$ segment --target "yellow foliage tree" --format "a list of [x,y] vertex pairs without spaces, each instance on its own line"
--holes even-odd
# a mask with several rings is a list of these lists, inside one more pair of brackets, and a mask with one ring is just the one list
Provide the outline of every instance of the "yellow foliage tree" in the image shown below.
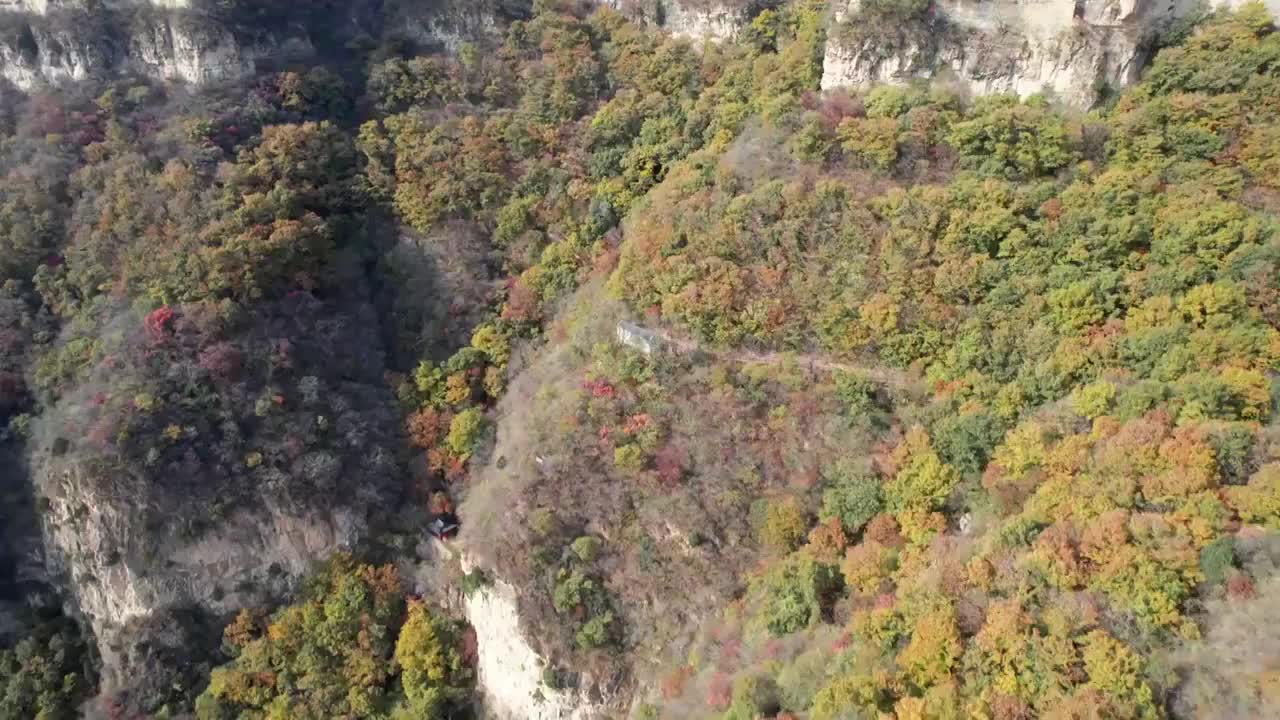
[[1100,630],[1095,630],[1085,637],[1083,656],[1085,670],[1089,678],[1089,685],[1101,692],[1108,700],[1114,717],[1146,720],[1161,717],[1151,688],[1143,678],[1143,664],[1141,658],[1126,645]]
[[923,429],[917,426],[910,431],[895,451],[893,458],[898,469],[892,480],[885,485],[886,506],[897,515],[908,510],[933,510],[940,507],[960,479],[955,469],[945,464],[932,447],[928,436]]
[[1226,488],[1227,500],[1240,516],[1244,520],[1265,525],[1270,528],[1280,529],[1280,463],[1270,463],[1259,469],[1244,486],[1233,486]]
[[458,638],[454,636],[451,624],[439,618],[420,602],[410,601],[408,613],[395,647],[394,657],[401,670],[401,679],[409,709],[418,717],[436,717],[452,703],[465,702],[467,695],[466,686],[470,671],[466,667],[458,650]]
[[805,513],[798,500],[792,496],[769,502],[765,514],[764,524],[761,530],[762,539],[766,547],[780,554],[789,552],[797,547],[804,539],[808,523]]
[[894,567],[896,554],[892,549],[873,539],[868,539],[857,545],[848,548],[841,569],[847,585],[858,592],[868,594],[876,592],[883,583],[890,578]]
[[903,669],[908,680],[919,688],[928,688],[939,684],[948,679],[962,652],[961,640],[954,609],[949,603],[930,611],[915,620],[909,645],[897,656],[898,663]]

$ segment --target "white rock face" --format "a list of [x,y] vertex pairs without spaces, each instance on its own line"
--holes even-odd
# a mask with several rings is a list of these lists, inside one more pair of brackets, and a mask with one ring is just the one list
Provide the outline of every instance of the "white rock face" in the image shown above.
[[466,599],[464,607],[466,618],[476,631],[478,648],[478,686],[483,696],[486,714],[502,720],[588,720],[607,717],[605,712],[574,692],[553,690],[542,684],[542,672],[545,662],[525,640],[519,628],[519,616],[513,587],[496,580],[492,585],[477,590]]
[[[304,7],[298,10],[297,21],[282,28],[232,27],[219,20],[189,11],[193,0],[103,0],[101,5],[92,0],[0,0],[0,10],[18,30],[0,42],[0,77],[24,91],[42,84],[56,84],[129,70],[160,79],[198,83],[234,80],[251,74],[260,60],[305,56],[315,51],[305,26],[311,18]],[[438,0],[403,4],[385,21],[389,34],[455,53],[464,41],[500,33],[497,19],[488,5],[468,5],[460,0],[451,6]],[[324,19],[339,28],[350,19],[344,16]],[[356,1],[351,8],[353,18],[366,2]]]
[[194,83],[233,79],[244,76],[253,71],[255,53],[240,47],[229,34],[210,43],[200,42],[168,22],[149,27],[129,38],[128,55],[122,60],[101,49],[77,42],[77,38],[65,33],[36,35],[38,52],[33,56],[9,45],[0,45],[0,75],[21,90],[29,90],[39,85],[84,80],[112,66],[131,67],[156,78]]
[[184,29],[171,19],[163,19],[129,38],[129,63],[143,73],[161,79],[196,83],[231,80],[253,73],[255,60],[268,54],[255,47],[242,47],[230,32],[202,33],[203,37]]
[[425,44],[441,46],[446,53],[456,54],[464,43],[474,40],[479,37],[499,35],[500,29],[494,16],[486,14],[481,14],[468,18],[465,24],[444,23],[434,17],[426,22],[415,35],[419,41]]
[[[47,13],[50,6],[50,0],[0,0],[0,10],[7,10],[19,12],[25,12],[43,15]],[[55,8],[58,0],[54,0]]]
[[687,0],[677,0],[661,4],[663,27],[675,36],[707,41],[720,41],[732,39],[749,20],[743,12],[718,4],[696,4]]
[[[521,631],[517,598],[514,588],[501,580],[493,580],[490,584],[475,591],[463,600],[462,608],[468,623],[475,629],[478,649],[478,671],[477,686],[482,696],[485,716],[502,720],[600,720],[618,715],[603,704],[593,702],[580,690],[552,690],[542,682],[546,662],[528,642]],[[464,554],[463,569],[470,569]]]
[[[46,15],[51,10],[63,8],[84,8],[89,4],[84,0],[0,0],[0,11],[9,10],[40,15]],[[111,7],[148,6],[170,9],[190,8],[191,0],[105,0],[104,5]]]
[[55,33],[33,32],[31,36],[34,41],[35,54],[30,54],[31,46],[0,44],[0,76],[21,89],[28,89],[42,82],[57,83],[81,80],[89,77],[96,64],[98,54],[93,47],[81,43],[69,33]]
[[199,606],[215,613],[230,613],[238,608],[260,605],[286,595],[319,559],[351,546],[364,531],[361,522],[344,510],[307,514],[265,504],[236,512],[213,529],[186,541],[178,528],[150,529],[120,500],[97,496],[97,483],[86,482],[73,465],[52,469],[46,489],[50,505],[42,517],[47,561],[51,575],[65,577],[74,605],[93,629],[104,663],[104,690],[128,686],[130,679],[113,674],[128,666],[121,656],[132,643],[126,626],[172,607]]
[[[1096,102],[1100,87],[1120,88],[1134,82],[1150,55],[1143,38],[1166,22],[1201,12],[1202,4],[1193,0],[937,0],[923,17],[907,21],[880,21],[875,28],[858,28],[861,0],[835,0],[824,58],[823,88],[860,87],[944,76],[952,78],[975,95],[1010,92],[1025,95],[1047,90],[1071,105],[1086,107]],[[750,19],[746,13],[717,0],[666,0],[660,4],[663,26],[674,35],[707,41],[731,39]],[[652,16],[648,11],[637,10],[623,0],[603,0],[607,4],[639,16]],[[1209,0],[1210,8],[1239,7],[1249,0]],[[1263,0],[1274,16],[1280,17],[1280,0]]]
[[1142,15],[1141,0],[1085,0],[1079,7],[1074,0],[940,0],[934,8],[935,17],[905,26],[896,33],[858,33],[856,6],[847,9],[832,29],[825,54],[822,87],[826,89],[845,86],[863,87],[878,83],[898,83],[950,73],[974,94],[1009,92],[1026,95],[1047,89],[1073,106],[1087,106],[1095,102],[1099,86],[1121,87],[1134,82],[1148,55],[1140,40],[1151,19]]
[[[87,15],[82,2],[50,0],[0,0],[0,11],[7,9],[25,13],[26,29],[16,42],[0,43],[0,75],[22,91],[40,85],[82,80],[117,69],[131,69],[160,79],[199,82],[229,80],[245,76],[253,70],[255,60],[271,50],[240,43],[229,30],[206,22],[197,22],[182,13],[189,0],[119,1],[107,5],[114,8],[143,7],[138,13],[129,13],[128,32],[114,26],[110,9],[94,23],[79,23],[80,19],[95,17],[91,9]],[[51,12],[76,13],[53,20]]]

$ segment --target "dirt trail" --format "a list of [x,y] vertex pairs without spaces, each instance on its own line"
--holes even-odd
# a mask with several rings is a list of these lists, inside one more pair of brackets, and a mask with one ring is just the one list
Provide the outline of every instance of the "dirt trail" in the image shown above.
[[925,387],[924,379],[916,373],[883,366],[836,361],[816,353],[798,353],[766,352],[743,350],[714,351],[704,349],[694,340],[676,336],[667,331],[655,329],[651,330],[664,344],[682,354],[700,351],[736,362],[772,365],[781,365],[790,361],[801,367],[807,367],[811,370],[841,371],[862,376],[874,382],[905,392],[922,391]]

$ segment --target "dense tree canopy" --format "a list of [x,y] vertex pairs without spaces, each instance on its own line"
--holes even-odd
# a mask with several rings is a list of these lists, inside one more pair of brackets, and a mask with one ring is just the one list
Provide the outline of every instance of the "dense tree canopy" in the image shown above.
[[[521,619],[549,660],[547,689],[584,677],[620,678],[644,718],[1213,718],[1215,692],[1248,717],[1274,713],[1274,632],[1259,635],[1257,656],[1239,653],[1241,628],[1274,605],[1280,524],[1280,385],[1280,34],[1260,5],[1216,15],[1154,59],[1139,83],[1088,114],[1063,108],[1054,96],[964,98],[944,84],[819,91],[828,7],[804,0],[758,7],[736,40],[699,46],[599,7],[546,1],[496,35],[429,56],[390,46],[361,54],[368,67],[266,73],[249,86],[195,93],[120,80],[90,94],[34,94],[0,128],[0,407],[5,442],[26,442],[44,456],[82,459],[112,496],[137,498],[140,515],[187,537],[264,498],[302,510],[342,501],[368,511],[381,549],[412,565],[425,518],[459,512],[466,545],[521,592]],[[460,624],[407,593],[396,570],[341,556],[322,568],[293,604],[238,613],[194,710],[199,718],[445,717],[468,706],[472,677]],[[0,654],[4,714],[60,717],[89,693],[82,641],[66,628],[39,631]],[[928,2],[865,3],[863,31],[928,20]],[[622,319],[645,325],[656,352],[612,342]],[[276,14],[227,3],[220,11],[273,23]]]
[[202,720],[230,718],[446,718],[451,711],[467,705],[473,676],[464,659],[460,624],[416,599],[406,599],[401,580],[392,566],[373,567],[339,556],[312,579],[300,602],[265,616],[246,609],[225,629],[224,648],[233,661],[212,671],[208,687],[196,702],[196,716]]

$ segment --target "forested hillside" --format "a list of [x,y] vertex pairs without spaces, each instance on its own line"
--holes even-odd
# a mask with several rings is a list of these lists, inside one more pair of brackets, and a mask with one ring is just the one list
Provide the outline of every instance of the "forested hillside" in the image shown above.
[[[1165,34],[1141,82],[1087,112],[1050,95],[973,97],[946,82],[820,91],[830,7],[818,0],[761,5],[732,40],[705,44],[675,37],[609,8],[551,0],[507,11],[508,26],[441,51],[362,38],[312,63],[263,68],[251,82],[192,88],[133,78],[33,90],[0,108],[0,581],[0,706],[0,717],[439,718],[482,715],[475,635],[457,616],[460,597],[498,579],[516,590],[522,632],[545,659],[545,691],[581,690],[605,718],[1258,718],[1280,713],[1273,616],[1280,608],[1280,437],[1274,420],[1280,353],[1280,32],[1257,3]],[[458,518],[461,534],[442,543],[426,539],[429,520]],[[652,353],[617,339],[624,320],[648,333]],[[439,548],[454,548],[482,569],[456,574]],[[882,22],[925,9],[866,3]]]

